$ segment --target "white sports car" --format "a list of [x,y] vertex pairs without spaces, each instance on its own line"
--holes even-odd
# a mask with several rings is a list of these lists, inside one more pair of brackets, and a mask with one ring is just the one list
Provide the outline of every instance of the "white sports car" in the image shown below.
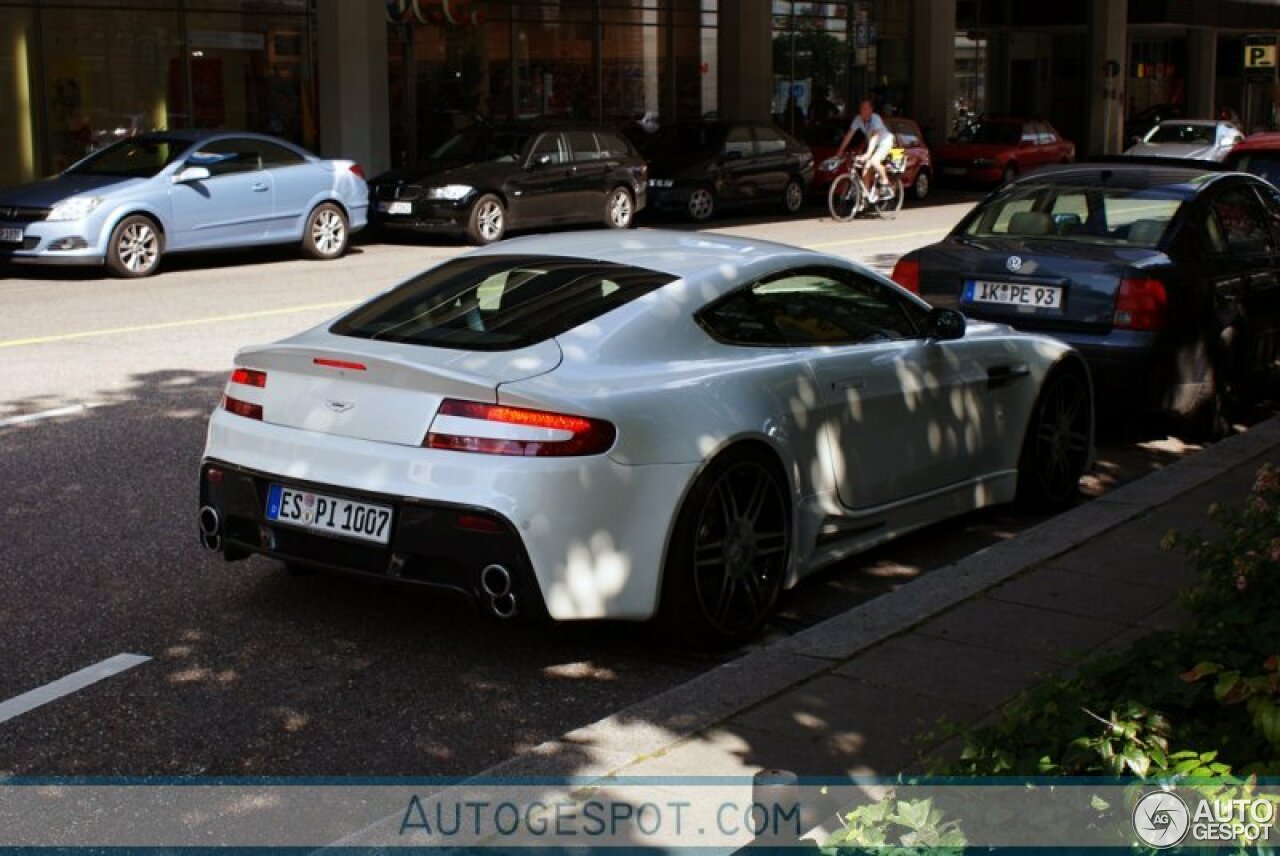
[[876,273],[848,260],[763,241],[647,230],[529,237],[475,251],[432,268],[335,320],[276,344],[243,349],[211,421],[200,476],[200,531],[205,546],[235,560],[257,552],[302,567],[318,566],[401,579],[462,592],[495,615],[544,614],[555,620],[668,617],[710,645],[736,644],[759,630],[781,590],[829,563],[946,517],[1015,498],[1039,506],[1069,503],[1092,456],[1093,406],[1089,372],[1076,352],[1054,340],[991,324],[969,324],[954,310],[934,308]]

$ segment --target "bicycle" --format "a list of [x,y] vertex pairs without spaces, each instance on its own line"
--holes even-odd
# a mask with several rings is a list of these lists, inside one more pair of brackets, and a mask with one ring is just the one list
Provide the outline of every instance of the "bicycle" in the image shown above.
[[[864,153],[847,159],[848,169],[833,180],[829,192],[829,208],[833,219],[842,222],[848,222],[867,210],[874,210],[878,217],[897,213],[902,207],[905,195],[902,177],[906,169],[906,152],[904,148],[896,147],[892,149],[884,165],[889,181],[888,187],[877,186],[874,170],[866,168],[867,158]],[[867,184],[864,174],[870,174],[871,184]]]

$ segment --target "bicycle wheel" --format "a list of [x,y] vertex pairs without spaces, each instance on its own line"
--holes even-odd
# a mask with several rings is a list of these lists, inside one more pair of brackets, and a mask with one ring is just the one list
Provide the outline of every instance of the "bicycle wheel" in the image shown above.
[[894,175],[890,180],[891,195],[878,197],[874,205],[878,216],[895,215],[902,208],[904,197],[904,188],[900,176]]
[[832,183],[829,192],[829,207],[832,218],[840,222],[848,222],[855,218],[862,209],[863,201],[860,182],[855,180],[851,174],[846,173],[836,177]]

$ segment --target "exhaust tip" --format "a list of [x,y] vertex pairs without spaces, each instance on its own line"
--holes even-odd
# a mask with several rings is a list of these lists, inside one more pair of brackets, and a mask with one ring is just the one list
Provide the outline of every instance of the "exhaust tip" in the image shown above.
[[512,586],[512,576],[506,568],[500,565],[493,564],[484,568],[480,575],[480,584],[486,595],[495,601],[506,598],[511,594]]
[[210,537],[218,536],[220,528],[220,517],[216,509],[211,506],[205,506],[201,507],[198,517],[200,530],[203,535]]

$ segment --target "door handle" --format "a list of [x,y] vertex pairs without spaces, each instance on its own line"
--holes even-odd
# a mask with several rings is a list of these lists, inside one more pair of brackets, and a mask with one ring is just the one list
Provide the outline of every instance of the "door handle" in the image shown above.
[[269,185],[265,183],[257,183],[252,186],[252,192],[264,192],[269,190]]

